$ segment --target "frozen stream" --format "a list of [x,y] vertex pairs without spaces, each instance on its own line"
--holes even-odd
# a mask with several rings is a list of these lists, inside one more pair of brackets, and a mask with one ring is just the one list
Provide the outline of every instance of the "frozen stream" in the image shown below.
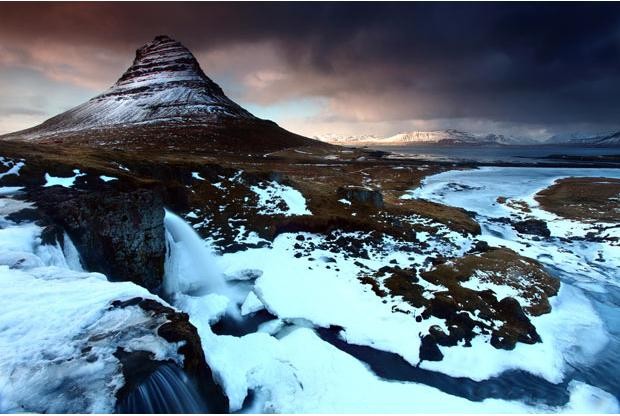
[[[580,240],[593,226],[561,218],[540,209],[533,197],[537,192],[551,185],[557,179],[574,176],[620,178],[620,169],[514,168],[487,167],[468,171],[449,171],[426,178],[421,187],[412,191],[404,197],[422,198],[462,208],[474,212],[482,228],[482,239],[494,246],[506,246],[524,255],[538,260],[563,282],[563,290],[569,289],[574,292],[573,299],[582,297],[593,306],[602,323],[602,337],[606,338],[607,345],[591,359],[585,362],[567,357],[573,368],[565,377],[600,387],[620,397],[620,313],[620,248],[617,243],[603,242],[603,243]],[[551,232],[551,238],[545,239],[519,234],[508,224],[493,220],[499,218],[523,219],[527,214],[496,201],[499,196],[515,201],[525,201],[532,209],[529,216],[545,220]],[[591,334],[596,332],[589,331],[597,323],[591,317],[585,318],[576,306],[571,317],[573,325],[580,325]],[[583,337],[567,341],[575,343],[570,351],[577,352],[588,349],[590,344],[601,340]],[[606,224],[611,228],[606,232],[613,236],[620,235],[620,224]],[[576,237],[575,241],[566,239]]]

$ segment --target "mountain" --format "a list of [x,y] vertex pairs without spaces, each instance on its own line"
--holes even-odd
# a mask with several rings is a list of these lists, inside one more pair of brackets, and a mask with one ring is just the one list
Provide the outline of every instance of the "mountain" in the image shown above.
[[564,135],[555,135],[549,138],[546,143],[553,144],[560,144],[603,147],[613,147],[620,146],[620,131],[616,132],[593,134],[575,133]]
[[133,63],[110,89],[88,101],[54,117],[33,128],[10,134],[1,137],[34,141],[50,139],[103,143],[134,138],[159,141],[188,139],[195,142],[200,140],[215,141],[223,144],[272,149],[313,144],[312,140],[286,131],[270,121],[258,119],[226,96],[222,89],[206,75],[193,55],[185,46],[167,36],[158,36],[153,40],[138,49]]
[[374,135],[350,135],[331,133],[327,133],[320,135],[316,135],[312,137],[313,139],[324,142],[334,144],[347,144],[369,142],[380,140],[380,138]]
[[465,132],[454,129],[448,129],[446,130],[422,131],[416,131],[399,133],[395,135],[386,137],[378,137],[373,135],[353,136],[330,134],[313,137],[319,140],[334,144],[359,145],[381,145],[390,146],[420,144],[457,145],[500,145],[531,144],[532,140],[524,138],[494,134],[488,134],[484,135]]

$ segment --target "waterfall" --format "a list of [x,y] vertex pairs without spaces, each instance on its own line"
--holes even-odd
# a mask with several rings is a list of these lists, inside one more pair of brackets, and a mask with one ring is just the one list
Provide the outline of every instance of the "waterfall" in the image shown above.
[[178,216],[166,210],[165,217],[165,225],[168,250],[165,267],[164,288],[166,295],[173,296],[178,293],[189,294],[204,294],[209,293],[228,294],[228,285],[217,265],[216,257],[213,252],[191,226]]
[[130,414],[145,413],[151,414],[158,413],[172,413],[176,414],[199,413],[205,413],[209,410],[201,398],[197,390],[184,373],[177,366],[169,364],[163,364],[122,401],[118,403],[116,411],[120,413]]

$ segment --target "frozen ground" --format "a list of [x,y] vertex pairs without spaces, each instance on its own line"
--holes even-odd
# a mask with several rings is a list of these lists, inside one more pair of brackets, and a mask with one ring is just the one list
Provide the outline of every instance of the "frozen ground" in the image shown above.
[[[335,233],[331,240],[357,241],[368,256],[359,257],[335,248],[326,236],[304,233],[281,234],[269,245],[219,256],[180,217],[168,212],[165,219],[169,251],[164,286],[172,304],[188,313],[200,333],[207,361],[229,398],[232,411],[279,412],[618,412],[618,338],[617,287],[612,270],[584,264],[575,269],[578,260],[569,241],[556,238],[558,231],[568,229],[561,219],[550,218],[553,238],[541,241],[514,233],[510,227],[490,221],[494,216],[522,215],[514,208],[493,205],[500,194],[509,198],[526,199],[564,173],[492,172],[483,170],[431,176],[414,195],[446,202],[478,212],[485,240],[494,245],[506,245],[525,255],[540,259],[564,280],[559,295],[551,299],[552,313],[531,319],[544,342],[532,345],[519,344],[511,351],[494,349],[483,336],[476,337],[471,346],[441,347],[445,359],[437,362],[419,361],[420,336],[426,334],[431,325],[446,326],[441,319],[431,318],[418,322],[413,318],[419,311],[398,298],[381,298],[357,278],[361,271],[371,273],[388,264],[428,271],[430,255],[461,256],[471,248],[473,240],[422,217],[412,215],[404,220],[437,227],[437,232],[419,232],[417,238],[426,245],[413,252],[387,236],[377,244],[368,244],[365,233]],[[147,349],[162,358],[179,360],[174,347],[154,337],[142,311],[132,307],[108,311],[111,300],[137,296],[150,297],[146,291],[130,283],[109,283],[101,274],[82,272],[78,254],[66,238],[64,251],[58,246],[40,246],[40,228],[29,223],[16,224],[0,219],[0,288],[6,298],[0,318],[0,411],[111,411],[114,393],[122,383],[116,359],[110,353],[118,347]],[[344,343],[402,357],[404,369],[420,371],[451,384],[466,384],[484,390],[484,394],[452,393],[446,387],[379,376],[372,366],[323,336],[321,331],[330,331]],[[267,193],[263,209],[272,209],[267,201],[279,196],[292,216],[306,212],[304,196],[270,183],[257,191]],[[532,373],[523,394],[509,394],[513,387],[502,378],[510,369]],[[7,198],[0,198],[0,218],[29,205],[10,197],[14,189],[4,189]],[[618,247],[600,243],[602,247],[578,246],[580,257],[599,250],[613,264]],[[504,188],[506,174],[521,175],[529,186]],[[565,399],[541,395],[554,383]],[[420,280],[428,297],[442,288]],[[482,389],[482,380],[498,380],[497,388]],[[505,287],[491,288],[499,293],[512,293]],[[483,279],[467,283],[476,287],[484,285]],[[240,239],[256,237],[240,232]],[[535,209],[535,215],[550,215]],[[474,172],[485,178],[480,183]],[[607,175],[598,169],[597,176]]]
[[[449,171],[426,178],[420,188],[413,190],[403,197],[422,198],[464,208],[475,213],[482,230],[482,238],[491,245],[508,247],[524,255],[538,260],[563,281],[561,294],[554,302],[555,313],[538,318],[537,327],[556,328],[560,340],[571,345],[564,353],[570,371],[564,377],[574,377],[605,388],[619,397],[618,388],[620,384],[620,329],[616,310],[620,299],[620,247],[611,240],[600,242],[586,241],[579,239],[599,225],[608,228],[608,236],[620,232],[618,224],[586,224],[562,218],[541,209],[533,197],[539,191],[553,184],[555,180],[568,177],[599,177],[620,178],[620,169],[515,168],[486,167],[467,171]],[[546,221],[552,237],[548,239],[517,233],[511,225],[495,220],[502,217],[518,220],[532,217]],[[458,353],[455,357],[427,366],[436,368],[459,362]],[[524,212],[518,207],[522,200],[532,212]],[[497,197],[506,197],[507,203],[497,203]],[[553,316],[558,321],[543,324]],[[566,314],[556,312],[565,308]],[[576,328],[571,335],[570,327]],[[604,350],[596,346],[603,344]],[[549,374],[551,380],[558,379]],[[548,339],[543,336],[544,344]]]
[[[357,258],[322,248],[326,237],[305,233],[279,235],[270,246],[212,257],[227,280],[228,293],[182,293],[177,295],[174,305],[189,313],[202,338],[207,359],[224,386],[233,410],[291,412],[344,412],[367,411],[394,412],[547,412],[570,411],[606,412],[619,410],[613,387],[606,383],[583,382],[584,377],[574,374],[572,366],[588,366],[608,343],[610,334],[583,290],[564,283],[558,296],[552,299],[553,313],[531,319],[544,342],[533,345],[518,344],[512,351],[494,349],[483,336],[474,339],[473,347],[441,347],[445,358],[438,362],[420,362],[418,355],[420,338],[432,324],[445,325],[440,319],[432,318],[419,323],[404,311],[416,313],[414,308],[397,299],[378,297],[356,277],[362,269],[372,271],[388,264],[417,267],[423,270],[431,267],[426,258],[432,254],[461,255],[471,247],[471,238],[441,228],[437,233],[419,233],[418,238],[430,246],[418,253],[401,251],[397,243],[385,237],[379,249],[368,247],[369,259]],[[501,392],[482,401],[471,401],[419,383],[409,383],[379,378],[366,364],[332,345],[317,334],[317,328],[335,328],[340,338],[350,344],[362,345],[401,356],[410,364],[453,377],[465,377],[479,381],[500,375],[506,371],[519,369],[540,377],[540,383],[560,383],[570,400],[562,406],[551,406],[545,401],[525,395],[520,401],[499,399]],[[271,318],[240,334],[214,333],[213,325],[223,320],[236,320],[243,326],[244,317],[265,309]],[[251,408],[242,407],[250,391],[255,392]],[[428,219],[413,216],[406,220],[429,224]],[[206,241],[203,246],[204,256],[214,256]],[[532,193],[547,185],[538,183],[533,185]],[[347,238],[363,240],[363,232]],[[431,296],[435,288],[429,284],[425,288]],[[186,234],[180,240],[196,238]],[[603,390],[589,384],[602,385]]]

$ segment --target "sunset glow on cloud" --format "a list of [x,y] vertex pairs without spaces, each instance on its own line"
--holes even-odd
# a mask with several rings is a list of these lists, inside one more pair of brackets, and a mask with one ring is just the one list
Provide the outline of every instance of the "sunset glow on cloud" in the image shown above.
[[308,136],[331,132],[350,134],[389,134],[412,129],[460,128],[475,131],[496,131],[533,136],[566,131],[602,131],[618,128],[620,81],[620,24],[617,4],[563,5],[409,4],[221,4],[156,3],[144,8],[138,4],[81,3],[1,4],[0,10],[0,133],[26,128],[86,100],[111,86],[133,60],[135,49],[162,32],[180,40],[193,51],[208,76],[221,85],[229,96],[258,116],[272,119],[288,129]]

